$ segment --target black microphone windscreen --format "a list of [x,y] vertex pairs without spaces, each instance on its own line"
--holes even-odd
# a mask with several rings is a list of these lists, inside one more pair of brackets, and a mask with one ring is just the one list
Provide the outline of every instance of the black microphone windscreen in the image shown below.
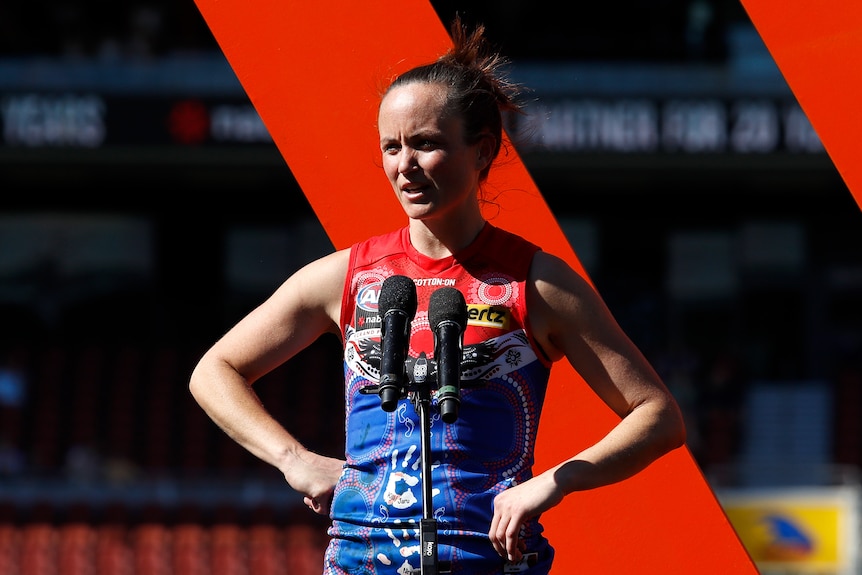
[[432,330],[436,330],[440,323],[446,321],[451,321],[457,323],[463,330],[466,326],[467,318],[467,312],[466,303],[463,294],[457,289],[450,287],[443,287],[433,292],[430,298],[429,305],[429,320]]
[[395,275],[385,279],[382,285],[378,301],[378,310],[381,316],[394,309],[403,311],[411,318],[415,315],[417,307],[417,294],[415,284],[412,279],[402,275]]

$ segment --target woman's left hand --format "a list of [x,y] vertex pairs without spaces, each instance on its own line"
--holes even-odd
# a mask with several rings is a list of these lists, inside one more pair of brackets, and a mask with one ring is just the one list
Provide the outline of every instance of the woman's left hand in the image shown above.
[[520,537],[521,528],[526,521],[543,513],[561,502],[565,494],[554,479],[553,473],[546,472],[533,478],[522,484],[514,486],[498,494],[494,500],[494,510],[489,533],[490,541],[499,555],[509,561],[517,562],[521,559],[524,551],[524,544]]

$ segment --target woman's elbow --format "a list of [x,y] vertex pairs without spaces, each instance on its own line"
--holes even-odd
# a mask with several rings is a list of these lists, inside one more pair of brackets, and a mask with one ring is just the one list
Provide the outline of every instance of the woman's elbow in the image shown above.
[[687,431],[683,416],[679,407],[675,402],[671,402],[665,410],[661,418],[662,423],[661,427],[662,431],[663,442],[666,446],[666,451],[670,451],[683,446],[687,440]]
[[192,396],[199,402],[211,391],[215,370],[214,358],[209,354],[205,354],[197,363],[190,374],[187,386]]

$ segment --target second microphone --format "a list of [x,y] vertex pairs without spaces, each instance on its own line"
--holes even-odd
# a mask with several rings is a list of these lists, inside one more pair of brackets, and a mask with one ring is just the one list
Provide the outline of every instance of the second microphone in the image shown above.
[[464,331],[467,325],[468,313],[464,295],[458,290],[451,287],[445,287],[437,290],[431,295],[428,312],[429,322],[434,335],[434,356],[436,361],[438,390],[437,397],[442,420],[448,424],[457,420],[460,406],[461,370]]

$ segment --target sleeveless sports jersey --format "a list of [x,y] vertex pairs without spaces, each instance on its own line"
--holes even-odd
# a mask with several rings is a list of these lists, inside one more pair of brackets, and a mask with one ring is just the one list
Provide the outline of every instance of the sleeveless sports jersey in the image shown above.
[[546,574],[554,554],[536,518],[521,529],[526,545],[525,559],[516,564],[504,563],[488,539],[494,495],[531,477],[537,428],[551,367],[528,336],[524,287],[532,257],[539,248],[516,235],[487,224],[475,241],[455,256],[434,260],[417,252],[410,243],[407,227],[352,246],[341,314],[344,348],[346,419],[346,465],[334,493],[324,574],[403,575],[420,572],[420,523],[423,513],[421,420],[416,403],[417,384],[409,379],[394,411],[384,411],[376,391],[381,361],[379,294],[384,278],[395,275],[408,276],[416,284],[418,306],[411,325],[406,367],[409,374],[418,369],[434,372],[434,337],[427,317],[431,294],[443,286],[459,289],[468,305],[468,323],[464,331],[461,373],[460,405],[454,422],[446,424],[440,417],[432,389],[430,437],[433,517],[436,521],[439,569],[455,574],[486,575],[509,573]]

